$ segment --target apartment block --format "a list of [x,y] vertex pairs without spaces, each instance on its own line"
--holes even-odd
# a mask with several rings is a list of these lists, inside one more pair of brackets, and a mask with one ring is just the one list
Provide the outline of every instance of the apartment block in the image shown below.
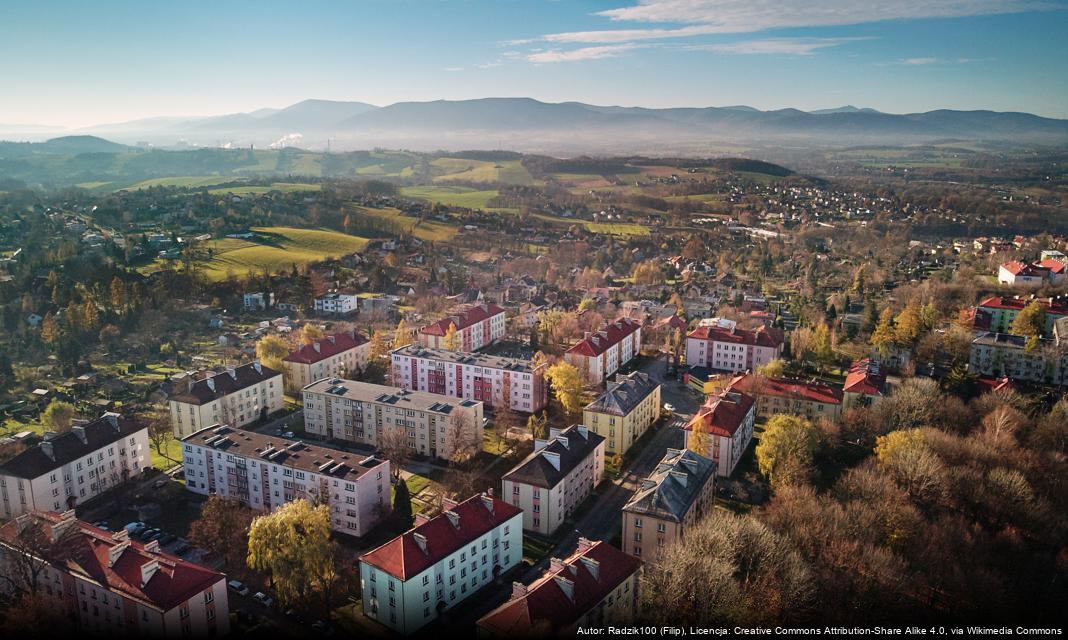
[[[684,428],[688,432],[698,429],[707,435],[700,444],[702,449],[694,452],[711,459],[716,463],[718,476],[729,477],[752,439],[755,419],[755,399],[747,394],[729,387],[710,396]],[[687,436],[687,447],[694,449],[694,440]]]
[[476,351],[502,338],[506,334],[505,310],[494,304],[484,303],[462,306],[452,312],[446,317],[420,328],[417,335],[419,343],[424,347],[445,348],[444,339],[450,327],[454,325],[460,342],[459,351],[467,352]]
[[220,372],[211,371],[189,372],[172,377],[172,392],[168,400],[173,431],[176,438],[181,438],[212,425],[223,423],[236,427],[241,427],[266,417],[282,409],[284,405],[283,374],[264,366],[258,360],[236,367],[228,367]]
[[359,561],[363,610],[366,616],[401,634],[412,634],[471,596],[522,561],[522,515],[519,509],[489,494],[479,494],[459,503],[449,500],[443,501],[443,512],[434,518],[417,515],[415,527],[362,556]]
[[798,416],[814,421],[821,419],[836,420],[841,416],[843,403],[843,393],[841,389],[816,380],[802,380],[765,377],[753,374],[745,374],[734,379],[731,383],[734,387],[756,398],[756,416],[765,419],[777,414],[784,414]]
[[682,540],[685,531],[710,511],[714,505],[716,465],[714,461],[688,450],[669,449],[651,474],[641,482],[633,497],[627,502],[622,511],[622,549],[625,554],[641,558],[645,563],[655,563],[667,547]]
[[307,432],[333,439],[379,447],[385,433],[399,431],[405,435],[408,446],[414,453],[445,459],[463,458],[481,448],[483,423],[483,403],[472,400],[447,399],[440,395],[335,378],[316,381],[303,389],[305,426]]
[[63,617],[76,622],[80,630],[92,636],[180,638],[222,636],[229,633],[229,611],[225,574],[162,552],[158,542],[141,543],[130,539],[126,531],[108,532],[77,519],[71,510],[63,512],[34,512],[20,516],[0,527],[0,573],[16,582],[31,579],[17,568],[26,566],[27,540],[46,541],[52,551],[49,558],[36,558],[33,562],[40,569],[32,579],[38,595],[57,618]]
[[298,392],[305,386],[317,380],[326,378],[345,377],[366,368],[370,353],[370,342],[362,335],[353,331],[332,334],[308,344],[303,344],[288,354],[283,360],[285,389],[290,392]]
[[697,366],[722,371],[738,372],[755,369],[781,356],[783,345],[783,338],[779,331],[763,327],[753,330],[739,329],[734,321],[716,318],[697,328],[686,336],[686,364],[692,367]]
[[1027,305],[1036,302],[1045,310],[1046,318],[1045,332],[1047,336],[1052,333],[1054,323],[1060,318],[1068,316],[1068,296],[1062,296],[1039,298],[1033,296],[993,296],[982,300],[976,308],[978,317],[988,314],[989,321],[984,320],[982,324],[977,323],[977,328],[994,333],[1005,333],[1009,332],[1016,317]]
[[969,371],[983,376],[1006,377],[1014,381],[1028,381],[1056,385],[1068,384],[1068,343],[1060,339],[1038,339],[1034,345],[1028,337],[1001,333],[984,333],[973,340],[970,351]]
[[843,403],[846,408],[861,406],[868,406],[883,397],[886,392],[886,373],[879,362],[868,358],[864,358],[853,363],[847,373],[843,388]]
[[661,406],[661,386],[646,373],[638,371],[627,376],[617,375],[615,382],[608,383],[607,390],[583,409],[583,424],[605,438],[607,455],[624,454],[639,437],[660,418]]
[[529,585],[514,582],[510,599],[477,621],[479,638],[572,637],[580,627],[599,628],[628,625],[636,619],[641,609],[640,586],[642,562],[602,541],[593,541],[580,537],[576,551],[567,559],[551,558],[549,567],[543,575]]
[[520,412],[532,413],[542,411],[547,404],[547,389],[544,378],[547,364],[535,365],[530,361],[475,353],[457,352],[411,344],[395,350],[391,354],[393,383],[401,388],[432,393],[482,402],[488,407],[501,407]]
[[586,381],[591,384],[599,384],[640,353],[641,341],[641,322],[627,318],[622,318],[611,323],[607,323],[605,327],[595,333],[587,334],[584,339],[569,348],[564,356],[566,361],[575,366]]
[[544,535],[552,534],[589,495],[601,480],[604,473],[605,439],[582,425],[573,425],[563,430],[551,428],[548,440],[535,440],[535,451],[502,476],[502,497],[523,512],[523,529]]
[[32,511],[67,511],[141,474],[142,470],[152,465],[147,428],[116,413],[105,413],[102,417],[81,425],[74,425],[69,432],[61,434],[46,433],[42,442],[23,451],[0,466],[0,518],[10,519]]
[[214,495],[239,501],[253,509],[268,512],[286,503],[299,499],[329,505],[333,530],[355,536],[365,536],[390,510],[390,465],[388,461],[308,444],[298,441],[217,425],[199,431],[182,439],[183,465],[188,490],[203,495]]
[[336,292],[330,292],[314,299],[313,308],[317,314],[340,316],[349,315],[357,311],[359,298],[355,295]]

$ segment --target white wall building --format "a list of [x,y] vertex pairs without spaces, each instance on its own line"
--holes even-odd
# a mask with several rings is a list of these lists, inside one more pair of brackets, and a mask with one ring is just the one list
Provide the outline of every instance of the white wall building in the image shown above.
[[262,311],[267,309],[273,305],[273,293],[255,292],[250,293],[245,293],[243,297],[243,305],[245,310],[250,311]]
[[607,324],[598,332],[588,335],[581,341],[569,348],[565,354],[565,360],[577,368],[585,380],[592,384],[599,384],[638,354],[641,346],[641,323],[626,317]]
[[506,333],[505,310],[494,304],[474,304],[460,307],[452,312],[448,316],[421,328],[418,332],[418,341],[422,346],[436,348],[445,348],[444,339],[450,327],[455,325],[459,343],[459,351],[467,352],[476,351],[502,338]]
[[262,365],[258,361],[235,367],[228,367],[223,371],[188,372],[172,378],[174,388],[168,400],[174,436],[180,438],[212,425],[223,423],[236,427],[241,427],[281,410],[284,405],[283,374]]
[[332,529],[357,537],[365,535],[390,511],[390,465],[388,461],[307,444],[300,441],[235,429],[222,425],[201,430],[182,439],[183,465],[188,490],[203,495],[214,494],[224,498],[237,500],[256,510],[268,512],[284,504],[299,499],[328,504]]
[[308,344],[301,345],[282,360],[285,374],[285,390],[294,393],[298,392],[305,386],[320,379],[349,376],[366,368],[370,354],[370,343],[363,335],[352,331],[333,334]]
[[761,327],[755,330],[738,329],[734,321],[715,319],[715,322],[699,326],[686,337],[686,365],[692,367],[698,366],[723,371],[739,372],[755,369],[781,356],[784,341],[777,331]]
[[707,434],[702,443],[703,450],[695,450],[695,441],[687,435],[687,447],[699,454],[717,463],[717,475],[727,478],[731,475],[752,439],[755,416],[756,403],[753,396],[729,388],[709,396],[707,400],[684,428],[687,432],[697,429]]
[[354,295],[335,292],[331,292],[314,299],[314,311],[320,314],[335,315],[339,316],[346,315],[353,313],[357,310],[358,304],[358,297]]

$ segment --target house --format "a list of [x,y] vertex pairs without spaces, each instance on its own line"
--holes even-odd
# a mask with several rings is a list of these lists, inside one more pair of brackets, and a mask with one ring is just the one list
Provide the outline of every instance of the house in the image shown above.
[[697,429],[708,437],[687,437],[687,446],[695,452],[716,462],[718,476],[729,477],[752,439],[755,419],[755,399],[747,394],[730,387],[710,396],[684,428],[688,433]]
[[582,425],[573,425],[563,430],[551,427],[548,440],[536,439],[534,451],[502,476],[502,498],[523,511],[522,529],[550,536],[590,494],[601,480],[604,472],[605,439]]
[[444,339],[451,326],[455,326],[459,342],[459,350],[466,352],[476,351],[501,339],[505,333],[505,310],[495,304],[484,303],[480,304],[461,306],[444,318],[420,328],[417,335],[419,343],[424,347],[445,348]]
[[359,297],[351,294],[341,293],[335,291],[315,298],[314,301],[314,311],[318,314],[341,316],[349,315],[357,311]]
[[471,400],[451,400],[440,395],[336,378],[319,380],[303,388],[305,427],[307,432],[330,439],[378,447],[382,436],[388,432],[403,431],[413,453],[445,459],[463,458],[482,447],[483,403]]
[[482,402],[489,407],[503,407],[515,411],[529,413],[540,412],[547,404],[547,386],[544,379],[546,363],[536,364],[531,361],[476,353],[457,352],[444,349],[427,348],[416,344],[410,344],[391,352],[392,374],[394,384],[408,390],[421,391]]
[[1068,344],[1061,340],[1042,338],[1035,344],[1031,344],[1030,339],[1024,336],[1000,333],[985,333],[974,339],[970,349],[969,370],[979,375],[991,377],[1007,377],[1013,381],[1027,381],[1057,385],[1068,384]]
[[625,453],[660,417],[661,405],[661,385],[644,372],[637,371],[625,376],[618,373],[614,382],[609,382],[606,391],[583,409],[583,424],[606,439],[606,453],[612,455]]
[[295,314],[300,311],[301,306],[294,302],[279,301],[275,306],[278,311],[290,313]]
[[631,624],[638,616],[642,607],[639,590],[642,563],[605,542],[580,537],[576,551],[566,559],[551,558],[548,570],[528,586],[513,581],[511,598],[477,621],[479,637],[514,638],[574,636],[579,628],[598,628]]
[[1045,333],[1050,334],[1057,319],[1068,316],[1068,296],[1060,296],[1041,298],[1030,296],[1020,297],[992,296],[981,301],[977,307],[977,313],[982,312],[989,315],[988,330],[992,332],[1009,332],[1016,317],[1026,306],[1032,303],[1036,303],[1045,309],[1046,321]]
[[802,380],[765,377],[747,373],[735,379],[734,386],[754,397],[757,402],[756,417],[767,419],[776,414],[785,414],[798,416],[814,421],[824,418],[834,421],[841,417],[843,401],[843,390],[815,380]]
[[333,530],[355,536],[365,536],[390,510],[390,461],[312,445],[296,440],[232,428],[225,425],[212,425],[182,438],[182,462],[187,490],[202,495],[213,495],[238,501],[254,510],[269,512],[293,500],[304,499],[314,504],[328,504]]
[[116,413],[106,413],[99,418],[80,425],[73,425],[70,431],[62,434],[46,433],[41,442],[27,449],[0,465],[0,518],[10,519],[32,511],[67,511],[139,475],[144,469],[152,467],[147,428]]
[[704,321],[693,331],[686,336],[686,363],[690,366],[700,366],[722,371],[740,372],[755,369],[781,356],[784,342],[781,332],[763,326],[753,330],[739,329],[734,321],[716,318],[709,321]]
[[599,384],[640,353],[641,339],[641,323],[626,317],[604,325],[602,329],[592,334],[587,333],[584,339],[569,348],[564,356],[566,361],[576,367],[585,380],[591,384]]
[[[1029,264],[1017,261],[1011,261],[1000,265],[998,272],[998,282],[1002,284],[1017,285],[1039,286],[1051,281],[1051,270],[1039,264]],[[1063,267],[1057,260],[1051,261]]]
[[494,581],[522,561],[522,515],[519,509],[489,494],[478,494],[460,503],[447,499],[443,499],[442,512],[433,518],[418,514],[413,528],[360,557],[360,583],[364,615],[401,634],[412,634]]
[[32,560],[37,570],[33,579],[38,596],[47,600],[47,605],[54,616],[75,621],[79,629],[92,636],[178,638],[224,636],[229,632],[229,609],[225,575],[209,568],[163,552],[158,541],[144,543],[131,539],[127,531],[109,532],[77,519],[72,509],[61,513],[41,511],[21,516],[0,527],[0,574],[18,570],[12,563],[24,564],[28,546],[23,540],[48,540],[53,548],[51,557]]
[[295,393],[314,381],[326,378],[344,377],[366,368],[370,355],[370,342],[362,335],[354,331],[331,334],[307,344],[303,344],[288,354],[283,360],[285,390]]
[[236,367],[229,366],[222,372],[211,371],[189,372],[172,377],[173,391],[168,400],[174,434],[179,439],[211,425],[223,423],[239,428],[268,416],[283,409],[284,399],[282,374],[255,361]]
[[622,508],[622,550],[627,555],[641,558],[645,563],[655,563],[667,547],[682,540],[686,529],[692,526],[710,512],[714,504],[716,465],[714,461],[690,451],[669,448],[652,473],[641,481],[634,494]]
[[868,358],[864,358],[853,363],[847,373],[843,388],[843,403],[846,408],[851,408],[859,406],[868,406],[884,396],[886,392],[886,373],[878,361]]
[[245,293],[243,297],[243,306],[246,311],[265,311],[273,305],[274,293],[256,292],[251,293]]

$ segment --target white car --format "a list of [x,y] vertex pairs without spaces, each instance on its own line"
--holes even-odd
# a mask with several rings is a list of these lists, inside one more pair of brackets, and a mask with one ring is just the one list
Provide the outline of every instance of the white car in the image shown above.
[[241,582],[237,580],[230,580],[228,583],[228,587],[235,592],[242,596],[246,596],[250,593],[250,589]]
[[666,403],[663,405],[663,409],[665,412],[672,413],[675,411],[675,407],[671,404],[670,403]]
[[257,592],[251,597],[256,601],[260,603],[266,607],[271,607],[275,601],[272,600],[274,599],[262,592]]

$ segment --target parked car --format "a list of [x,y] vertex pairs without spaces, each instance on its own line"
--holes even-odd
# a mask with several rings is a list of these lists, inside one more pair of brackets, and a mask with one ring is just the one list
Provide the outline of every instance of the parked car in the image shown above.
[[139,535],[139,539],[146,542],[153,538],[151,536],[157,536],[161,533],[159,529],[155,528],[147,528],[142,531]]
[[177,540],[177,536],[167,533],[169,534],[165,534],[159,538],[159,543],[162,545],[168,545],[172,543]]
[[168,482],[168,480],[164,479],[160,479],[153,483],[153,487],[157,489],[160,489],[166,486]]
[[107,523],[103,521],[99,521],[94,523],[94,526],[104,531],[110,531],[110,530]]
[[124,528],[129,534],[132,537],[137,537],[144,532],[147,526],[144,522],[136,521],[137,522],[132,522],[125,525]]
[[675,411],[675,406],[669,403],[665,403],[663,406],[663,409],[665,412],[672,413]]
[[[241,582],[237,580],[230,580],[228,583],[228,587],[233,591],[242,596],[246,596],[250,593],[250,589],[245,585]],[[256,595],[262,595],[261,593]]]
[[251,597],[256,601],[260,603],[266,607],[272,607],[274,602],[273,598],[262,592],[257,592]]
[[172,553],[176,555],[181,556],[187,553],[191,548],[186,542],[181,542],[172,549]]

